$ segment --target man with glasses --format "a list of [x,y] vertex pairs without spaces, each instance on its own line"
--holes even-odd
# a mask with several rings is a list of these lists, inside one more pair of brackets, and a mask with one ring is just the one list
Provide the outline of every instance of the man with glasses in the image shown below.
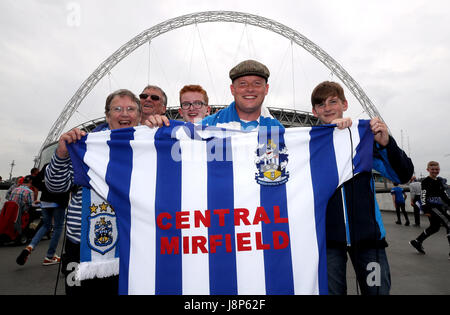
[[164,115],[166,111],[167,103],[167,97],[164,91],[160,87],[152,85],[149,85],[144,88],[142,93],[139,96],[142,107],[141,123],[144,124],[150,115]]
[[196,123],[201,121],[202,119],[210,114],[210,107],[208,104],[209,99],[206,91],[199,85],[185,85],[180,91],[180,107],[178,111],[181,117],[187,122]]
[[[118,294],[118,276],[111,276],[103,278],[97,278],[81,281],[79,285],[74,285],[71,276],[72,265],[80,262],[81,219],[83,199],[87,200],[89,196],[83,193],[82,187],[74,185],[73,167],[66,144],[74,143],[81,139],[86,133],[78,128],[74,128],[60,137],[56,151],[51,160],[46,170],[45,179],[45,185],[50,192],[58,193],[72,191],[71,199],[68,206],[66,223],[67,227],[66,233],[67,239],[65,246],[65,252],[62,259],[63,265],[63,272],[66,276],[66,294],[70,295],[77,294],[97,294],[99,291],[102,294]],[[105,107],[105,112],[107,124],[98,126],[93,132],[99,131],[118,129],[138,126],[141,120],[141,105],[138,98],[129,90],[122,89],[112,93],[107,97]]]

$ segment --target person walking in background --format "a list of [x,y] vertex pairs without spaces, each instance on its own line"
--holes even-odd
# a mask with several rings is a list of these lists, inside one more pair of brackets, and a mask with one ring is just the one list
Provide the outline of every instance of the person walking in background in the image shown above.
[[30,171],[30,176],[32,176],[32,186],[30,188],[33,192],[33,201],[37,201],[39,192],[39,190],[38,188],[34,186],[34,181],[35,177],[39,174],[39,169],[35,167],[33,167]]
[[21,224],[22,220],[22,216],[25,211],[29,211],[33,203],[33,191],[31,190],[32,182],[32,176],[28,175],[20,178],[18,182],[18,186],[12,190],[10,194],[7,198],[9,201],[13,201],[17,203],[19,209],[18,214],[17,220],[15,222],[15,229],[19,234],[22,233],[22,228]]
[[61,193],[52,193],[47,190],[44,183],[45,170],[47,166],[46,164],[41,171],[35,175],[32,181],[32,185],[37,189],[42,192],[40,200],[40,206],[42,210],[43,221],[44,223],[35,235],[29,245],[25,247],[16,259],[17,264],[24,265],[32,251],[38,244],[41,240],[43,236],[47,234],[53,227],[53,232],[46,255],[43,261],[44,266],[56,264],[60,262],[60,257],[56,255],[56,251],[64,226],[65,210],[68,204],[69,198],[69,192]]
[[[16,188],[21,186],[23,184],[24,178],[25,177],[21,176],[17,178],[16,178],[14,182],[9,188],[6,193],[5,198],[5,200],[10,200],[11,198],[12,191]],[[30,189],[31,191],[31,188]]]
[[[423,241],[440,230],[440,226],[443,225],[446,229],[448,242],[450,247],[450,216],[445,211],[443,207],[444,202],[448,205],[450,205],[450,199],[442,183],[438,178],[440,167],[438,162],[434,161],[430,161],[427,166],[427,171],[429,172],[429,176],[423,180],[421,184],[422,190],[421,197],[422,209],[430,222],[429,227],[422,232],[417,238],[409,242],[420,254],[426,254],[422,245]],[[450,259],[450,250],[448,258]]]
[[421,183],[417,180],[415,176],[411,177],[411,181],[409,186],[410,190],[410,194],[411,206],[413,207],[414,213],[414,226],[416,227],[420,227],[420,206],[419,208],[420,203],[421,187]]
[[407,214],[405,208],[405,201],[407,197],[406,193],[404,191],[401,187],[398,186],[398,183],[394,183],[394,187],[391,189],[391,193],[394,206],[396,210],[397,218],[396,224],[402,224],[401,221],[400,210],[403,214],[405,218],[405,226],[409,226],[410,222]]

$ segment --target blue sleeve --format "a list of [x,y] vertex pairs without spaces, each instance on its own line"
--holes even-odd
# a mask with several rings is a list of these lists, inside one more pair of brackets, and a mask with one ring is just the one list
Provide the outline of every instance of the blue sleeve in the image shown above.
[[200,122],[202,126],[212,126],[216,125],[214,123],[214,115],[209,115],[211,116],[207,116]]
[[381,147],[378,143],[374,143],[374,153],[373,168],[379,172],[380,172],[382,176],[387,178],[394,182],[402,184],[408,182],[411,178],[414,172],[414,167],[411,159],[407,156],[405,152],[398,147],[393,137],[389,136],[389,144],[385,147]]
[[83,162],[86,151],[86,145],[85,140],[86,142],[87,135],[83,137],[78,142],[67,145],[67,146],[72,164],[73,170],[73,180],[75,184],[91,188],[89,182],[90,180],[88,174],[89,169],[87,165]]

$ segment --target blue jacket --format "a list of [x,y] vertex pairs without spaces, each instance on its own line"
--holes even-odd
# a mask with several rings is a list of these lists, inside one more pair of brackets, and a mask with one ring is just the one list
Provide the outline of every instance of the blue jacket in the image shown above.
[[[385,232],[379,207],[376,201],[374,183],[371,172],[365,172],[357,175],[352,179],[348,181],[338,188],[330,200],[327,207],[326,222],[327,247],[338,248],[344,248],[350,246],[356,246],[366,248],[383,248],[387,246],[385,238]],[[394,139],[391,136],[388,144],[384,149],[375,142],[373,154],[374,160],[373,168],[380,172],[382,176],[386,177],[395,182],[401,183],[405,183],[409,181],[414,171],[414,167],[410,158],[397,145]]]

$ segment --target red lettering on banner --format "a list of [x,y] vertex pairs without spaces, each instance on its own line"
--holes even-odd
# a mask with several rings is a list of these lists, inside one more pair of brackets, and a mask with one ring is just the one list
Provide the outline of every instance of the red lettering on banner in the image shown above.
[[173,226],[172,225],[171,223],[163,224],[162,220],[165,218],[170,220],[172,217],[169,213],[165,212],[159,214],[156,221],[157,221],[157,225],[160,229],[165,230],[169,229]]
[[236,234],[237,246],[237,251],[251,251],[251,245],[250,247],[251,241],[248,239],[244,239],[246,238],[250,238],[250,233],[238,233]]
[[[270,239],[270,234],[264,236],[266,244],[264,242],[262,232],[247,232],[243,231],[234,235],[230,234],[203,235],[193,235],[178,237],[161,237],[160,242],[161,247],[160,254],[180,254],[180,246],[183,254],[216,253],[221,246],[228,254],[234,250],[238,252],[242,251],[263,250],[279,250],[288,247],[290,242],[288,233],[281,231],[273,231]],[[218,209],[201,211],[197,210],[193,212],[185,211],[179,211],[175,212],[174,216],[167,212],[159,213],[156,219],[157,227],[162,230],[167,230],[173,228],[178,230],[185,229],[191,229],[204,227],[209,228],[211,227],[212,214],[216,215],[213,218],[219,227],[223,227],[227,224],[234,224],[234,226],[244,226],[266,224],[284,224],[288,223],[288,218],[281,217],[280,206],[273,206],[273,222],[270,218],[264,207],[257,207],[253,219],[249,218],[250,214],[249,210],[245,208],[241,208],[229,209]],[[193,217],[194,227],[192,227],[191,214]]]
[[169,243],[168,237],[161,237],[161,254],[179,254],[179,237],[174,237],[176,236],[172,237],[171,241]]
[[183,253],[185,254],[189,254],[190,250],[189,241],[189,236],[184,236],[183,239]]
[[219,225],[221,226],[225,226],[225,214],[229,214],[229,209],[215,209],[214,212],[215,215],[216,213],[219,217]]
[[[250,211],[245,208],[239,208],[233,209],[233,222],[235,226],[248,225],[257,225],[262,222],[266,224],[277,223],[275,224],[284,223],[288,223],[288,218],[282,218],[280,212],[280,206],[273,206],[274,221],[272,223],[264,207],[257,207],[252,223],[249,219]],[[194,227],[198,228],[202,226],[207,228],[211,227],[211,210],[205,210],[204,212],[197,210],[193,212],[194,219]],[[191,227],[190,220],[191,212],[187,211],[177,211],[175,214],[175,229],[190,229]],[[157,216],[156,221],[158,227],[163,230],[167,230],[173,227],[173,223],[170,222],[173,218],[171,214],[167,212],[162,212]],[[226,215],[230,215],[230,209],[213,209],[213,214],[217,215],[219,226],[225,226]]]
[[256,249],[259,250],[266,250],[270,249],[270,244],[263,244],[262,235],[262,233],[261,232],[257,232],[255,233],[256,241]]
[[[285,232],[281,231],[274,231],[273,233],[274,249],[282,249],[286,248],[289,244],[289,237]],[[282,238],[282,242],[280,244],[280,237]]]
[[223,236],[221,235],[210,235],[209,237],[209,241],[210,253],[216,253],[216,247],[218,246],[222,246],[222,242],[218,240],[222,240]]
[[204,216],[201,211],[197,210],[194,213],[194,225],[196,228],[200,227],[200,222],[202,223],[204,227],[208,227],[208,229],[211,225],[211,211],[206,209],[205,214]]
[[175,216],[176,220],[176,229],[190,228],[190,224],[184,222],[189,222],[189,217],[190,213],[187,211],[183,211],[181,212],[176,212]]
[[[203,236],[186,236],[182,237],[182,244],[183,254],[190,254],[209,253],[213,254],[217,252],[217,247],[224,246],[227,253],[232,252],[233,247],[231,234],[226,234],[224,235],[210,235],[209,237]],[[256,250],[271,250],[271,244],[264,244],[262,238],[262,232],[257,232],[253,233],[248,232],[244,233],[236,233],[236,252]],[[161,254],[180,254],[180,238],[173,236],[169,241],[169,237],[161,237]],[[273,241],[273,250],[279,250],[288,247],[290,242],[288,234],[283,231],[275,231],[272,233]],[[255,246],[252,246],[252,238],[255,238]],[[208,239],[209,241],[209,251],[208,248]]]
[[265,222],[263,223],[269,224],[271,223],[269,218],[264,208],[265,207],[257,207],[254,219],[253,221],[253,225],[256,225],[260,223],[261,222]]
[[192,252],[193,254],[197,254],[199,248],[202,253],[208,253],[208,249],[207,251],[206,246],[207,241],[206,237],[202,236],[192,236]]
[[232,234],[226,234],[225,237],[226,252],[232,252],[231,235]]
[[244,225],[249,225],[251,224],[248,219],[249,214],[249,210],[244,208],[237,208],[239,209],[234,209],[234,225],[236,226],[240,226],[240,221],[242,221]]
[[280,215],[280,210],[279,206],[274,206],[274,222],[277,223],[288,223],[288,218],[281,218]]

